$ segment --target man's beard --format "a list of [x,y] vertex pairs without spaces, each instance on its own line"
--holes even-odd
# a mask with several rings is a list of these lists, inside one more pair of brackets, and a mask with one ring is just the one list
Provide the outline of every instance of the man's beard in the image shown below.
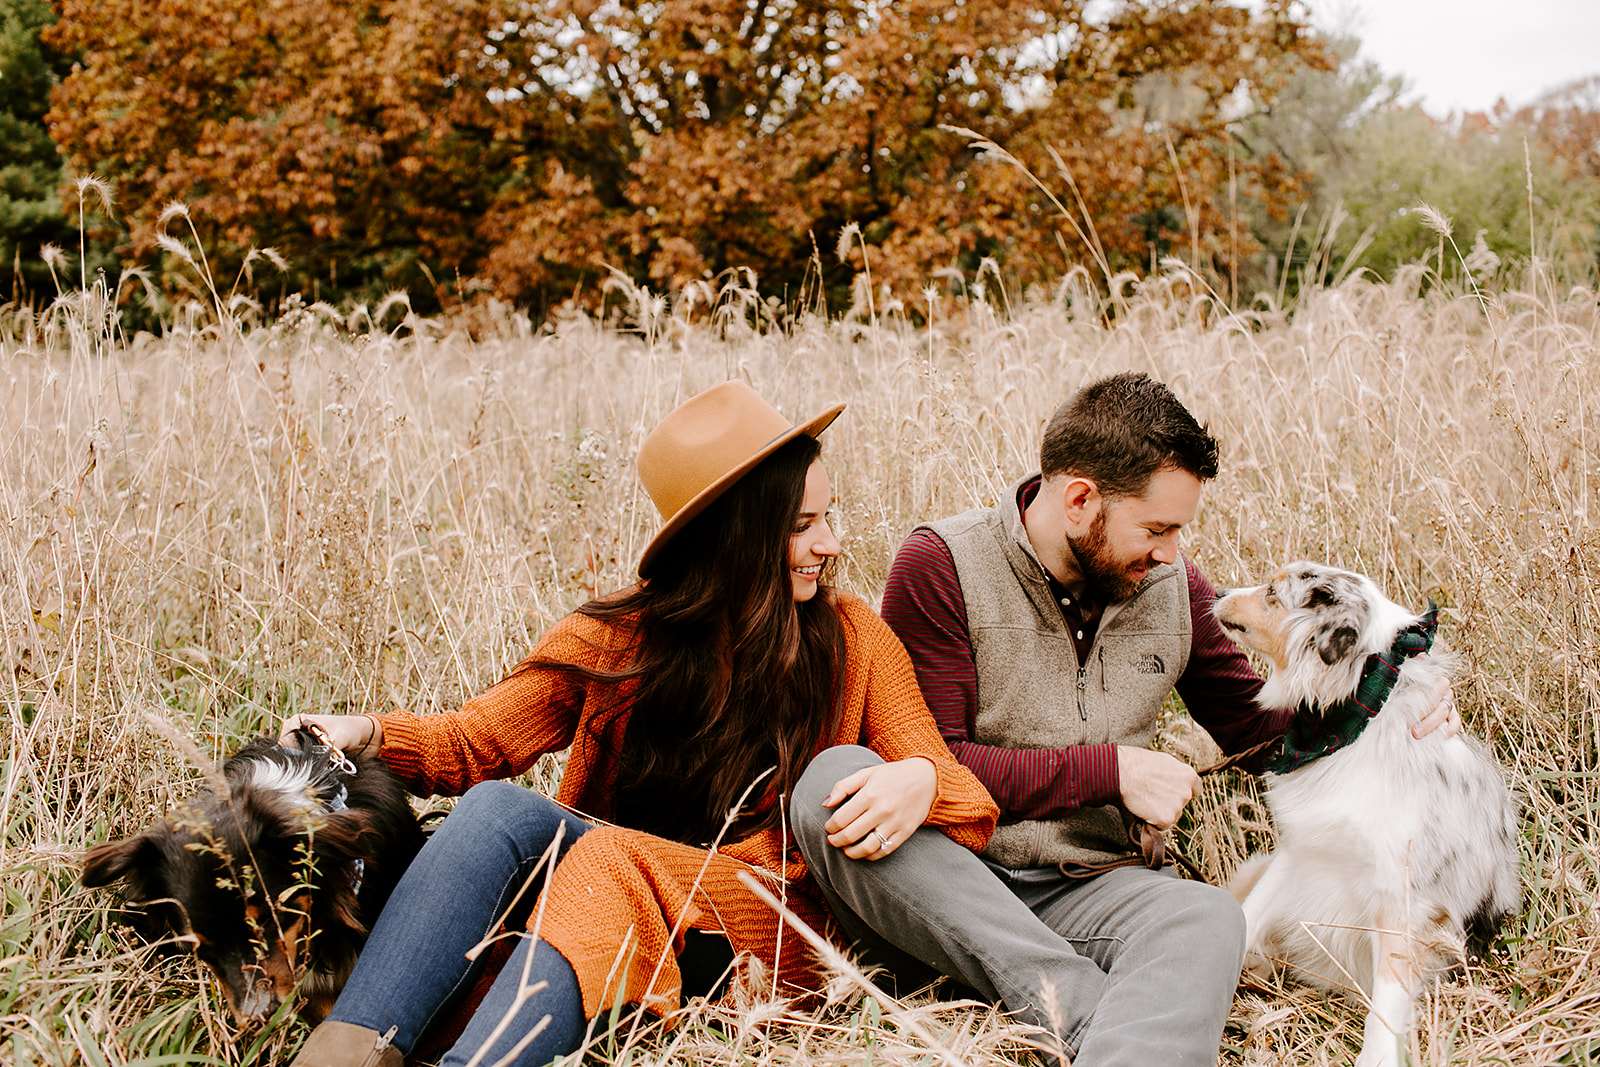
[[1118,561],[1108,547],[1106,533],[1106,509],[1102,507],[1087,532],[1079,537],[1067,536],[1067,543],[1076,559],[1090,600],[1103,605],[1118,602],[1132,596],[1140,581],[1132,579],[1127,573],[1129,566]]

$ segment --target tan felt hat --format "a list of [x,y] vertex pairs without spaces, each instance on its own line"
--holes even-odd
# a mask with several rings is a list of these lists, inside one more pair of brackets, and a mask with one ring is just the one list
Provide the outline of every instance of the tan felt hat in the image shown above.
[[743,382],[731,380],[698,394],[672,411],[653,429],[640,447],[637,463],[640,479],[666,523],[640,556],[639,572],[644,575],[661,549],[679,530],[739,479],[784,444],[801,435],[816,437],[843,411],[845,404],[837,404],[803,424],[794,425]]

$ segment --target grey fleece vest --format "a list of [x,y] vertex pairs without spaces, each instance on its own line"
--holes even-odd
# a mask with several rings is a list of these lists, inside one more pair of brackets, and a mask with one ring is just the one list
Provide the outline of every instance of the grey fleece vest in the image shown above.
[[[1016,502],[1019,482],[997,507],[980,509],[925,525],[943,539],[952,555],[965,603],[977,677],[977,711],[970,738],[976,743],[1011,748],[1053,748],[1102,743],[1148,747],[1153,739],[1162,703],[1187,664],[1193,638],[1187,579],[1182,564],[1153,567],[1129,599],[1106,607],[1086,663],[1079,664],[1074,643],[1045,573],[1030,544]],[[1103,863],[1135,852],[1117,806],[1078,808],[1054,819],[1002,821],[983,855],[1008,868]]]

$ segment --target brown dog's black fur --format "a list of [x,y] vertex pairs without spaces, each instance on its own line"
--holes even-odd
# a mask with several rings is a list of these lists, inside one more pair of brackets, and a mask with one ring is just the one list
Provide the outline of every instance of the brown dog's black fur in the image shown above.
[[330,765],[328,753],[302,734],[301,749],[284,748],[271,738],[252,739],[223,765],[227,797],[209,788],[138,835],[94,847],[84,859],[82,881],[89,888],[127,881],[128,919],[149,942],[188,943],[219,980],[233,1013],[241,1022],[267,1018],[298,989],[306,1001],[301,1013],[314,1023],[325,1016],[349,974],[371,924],[422,843],[423,836],[400,783],[380,760],[356,757],[356,773],[348,778]]

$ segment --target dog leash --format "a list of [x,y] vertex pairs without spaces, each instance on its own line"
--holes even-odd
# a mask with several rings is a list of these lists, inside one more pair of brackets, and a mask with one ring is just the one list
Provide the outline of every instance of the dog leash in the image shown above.
[[1064,877],[1074,880],[1084,880],[1124,867],[1142,866],[1159,871],[1165,866],[1169,858],[1177,862],[1196,880],[1205,881],[1203,875],[1180,853],[1168,847],[1164,833],[1143,820],[1131,817],[1124,811],[1124,820],[1131,841],[1140,846],[1139,855],[1129,855],[1115,860],[1097,864],[1075,864],[1065,861],[1058,864],[1058,870]]
[[356,777],[357,768],[353,761],[339,748],[335,745],[324,727],[314,721],[308,722],[302,719],[302,723],[295,732],[305,731],[319,743],[308,748],[318,754],[325,755],[332,767],[340,773],[348,777]]
[[336,813],[348,810],[348,785],[346,779],[353,778],[357,775],[358,767],[345,753],[334,744],[324,728],[317,723],[307,723],[297,728],[296,733],[305,732],[317,743],[304,745],[304,751],[314,756],[325,758],[333,772],[338,789],[330,798],[325,801],[328,811]]
[[[1140,853],[1104,863],[1083,865],[1062,862],[1057,866],[1063,876],[1075,880],[1088,879],[1112,870],[1133,866],[1144,866],[1152,870],[1161,870],[1170,858],[1193,879],[1204,883],[1208,881],[1197,867],[1179,851],[1168,844],[1165,833],[1122,809],[1124,822],[1131,841],[1139,846]],[[1197,770],[1197,774],[1203,777],[1235,768],[1264,751],[1281,744],[1281,737],[1275,737],[1229,756],[1218,762]]]

